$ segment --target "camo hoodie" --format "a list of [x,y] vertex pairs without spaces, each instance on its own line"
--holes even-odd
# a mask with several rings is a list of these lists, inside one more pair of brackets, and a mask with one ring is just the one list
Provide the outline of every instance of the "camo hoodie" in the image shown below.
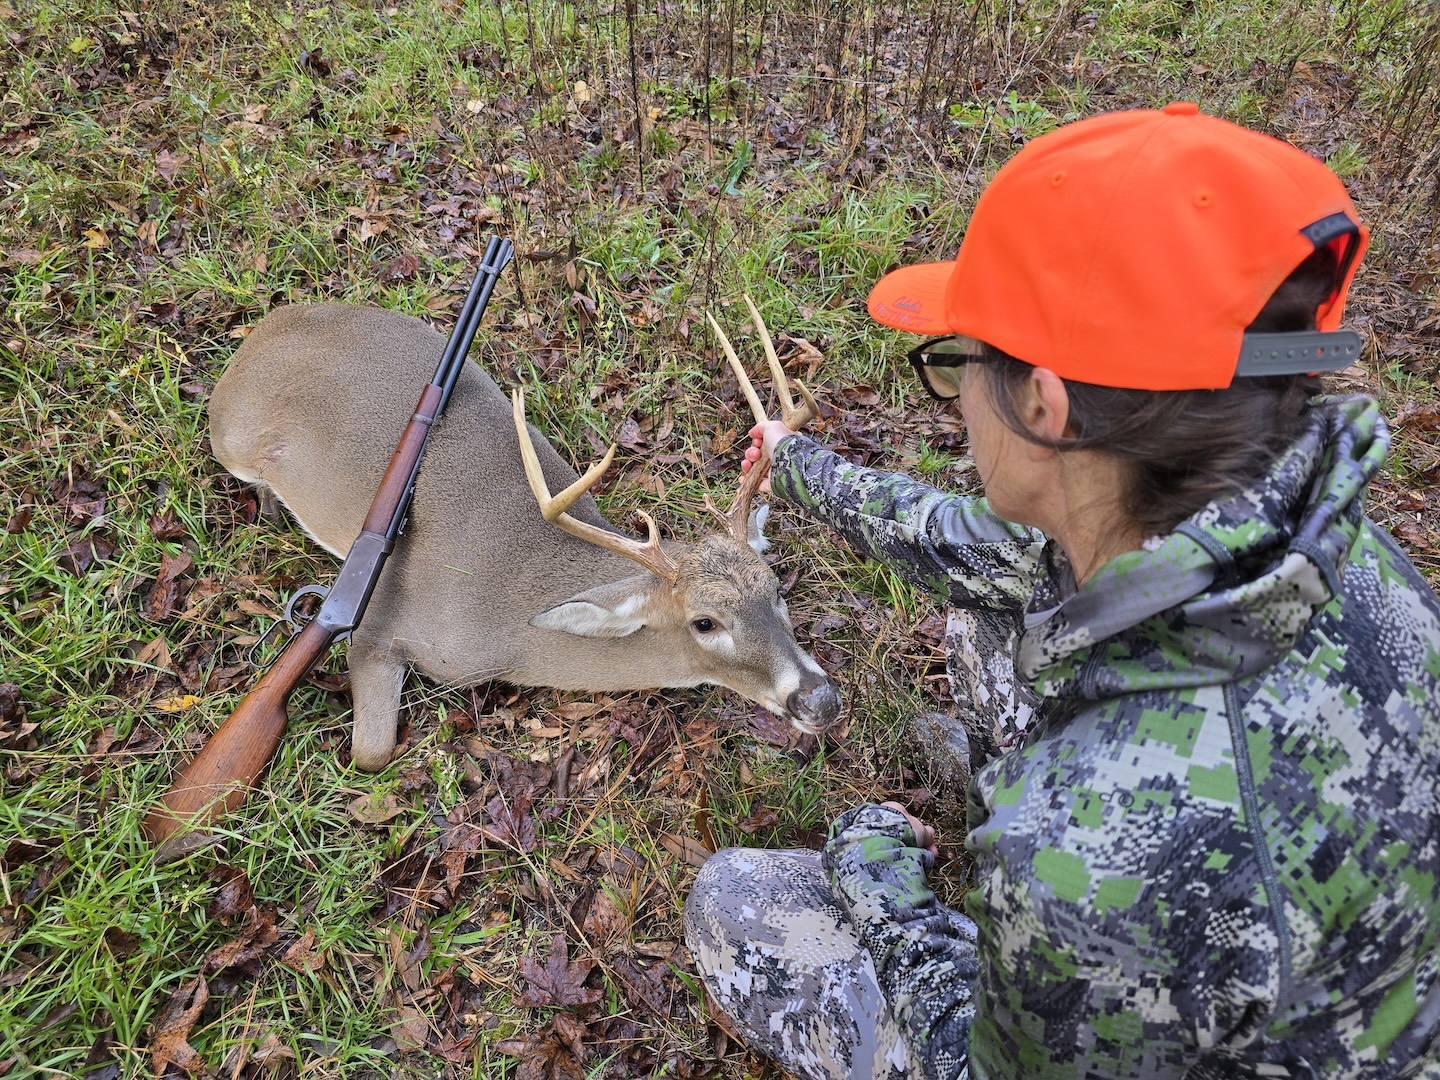
[[1145,549],[1117,557],[1077,590],[1065,555],[1041,533],[998,520],[980,499],[951,496],[903,477],[857,468],[802,436],[781,443],[774,466],[773,489],[840,531],[851,543],[952,604],[1024,610],[1016,667],[1041,697],[1041,712],[1024,745],[980,770],[970,786],[966,844],[976,876],[964,908],[979,926],[979,946],[957,937],[925,880],[932,861],[894,810],[864,805],[836,820],[823,858],[837,898],[872,956],[886,997],[926,1076],[991,1078],[1440,1077],[1440,602],[1391,539],[1362,515],[1363,490],[1384,459],[1389,436],[1371,400],[1318,401],[1305,434],[1253,488],[1212,504]]

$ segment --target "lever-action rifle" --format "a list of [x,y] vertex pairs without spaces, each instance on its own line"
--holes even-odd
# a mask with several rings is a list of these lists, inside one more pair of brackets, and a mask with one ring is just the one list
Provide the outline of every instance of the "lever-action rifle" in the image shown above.
[[442,414],[458,380],[466,356],[496,281],[514,253],[510,240],[491,238],[433,379],[421,393],[415,412],[403,431],[360,532],[330,589],[311,586],[298,592],[325,596],[318,612],[282,648],[272,665],[174,782],[157,810],[144,823],[144,832],[154,843],[164,841],[182,827],[209,821],[238,806],[272,758],[288,724],[288,698],[335,642],[359,624],[386,560],[405,523],[432,425]]

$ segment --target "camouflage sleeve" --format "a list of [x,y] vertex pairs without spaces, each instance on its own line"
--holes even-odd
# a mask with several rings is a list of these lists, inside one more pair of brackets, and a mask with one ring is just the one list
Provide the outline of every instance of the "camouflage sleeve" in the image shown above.
[[868,803],[846,813],[833,823],[823,858],[836,898],[874,961],[877,978],[908,1047],[915,1053],[926,1076],[935,1080],[966,1076],[970,1030],[974,1015],[973,990],[979,971],[973,922],[941,906],[926,881],[934,856],[916,846],[913,831],[903,815],[891,808]]
[[908,580],[956,607],[1020,609],[1038,592],[1037,580],[1045,575],[1047,537],[1039,531],[1005,521],[991,512],[985,498],[952,495],[901,475],[856,466],[803,435],[786,438],[778,447],[770,478],[774,494],[798,505],[837,531],[861,554],[884,564]]

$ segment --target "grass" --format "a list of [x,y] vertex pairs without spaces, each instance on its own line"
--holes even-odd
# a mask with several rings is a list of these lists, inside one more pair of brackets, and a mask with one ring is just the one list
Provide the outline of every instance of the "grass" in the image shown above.
[[[14,683],[24,710],[0,723],[0,1074],[20,1076],[152,1076],[165,1046],[200,1075],[517,1076],[516,1040],[543,1055],[559,1009],[523,1007],[524,962],[544,959],[557,930],[603,997],[584,1010],[588,1075],[765,1075],[764,1063],[715,1042],[677,936],[692,867],[684,843],[807,844],[857,799],[901,797],[953,819],[953,801],[905,735],[910,716],[944,706],[943,659],[918,633],[936,605],[778,507],[775,557],[801,641],[841,680],[849,708],[845,736],[817,749],[790,745],[733,695],[692,691],[591,697],[497,686],[449,692],[411,680],[406,689],[407,753],[373,778],[350,770],[342,653],[293,698],[291,730],[258,792],[224,823],[224,844],[167,867],[152,864],[138,826],[181,762],[234,706],[251,676],[243,657],[297,585],[331,579],[336,566],[288,522],[257,519],[253,499],[209,457],[204,399],[245,328],[275,304],[325,298],[378,304],[449,322],[484,235],[503,229],[521,249],[486,318],[487,363],[502,385],[525,383],[531,416],[576,463],[590,462],[628,421],[642,434],[605,481],[603,503],[617,522],[649,508],[672,534],[696,535],[705,493],[726,502],[746,421],[703,316],[711,309],[756,371],[761,359],[738,297],[751,294],[792,364],[834,412],[818,433],[860,460],[971,489],[961,436],[895,370],[904,342],[865,319],[864,293],[890,265],[953,255],[978,190],[1018,143],[1078,115],[1183,97],[1306,146],[1347,178],[1376,239],[1351,312],[1376,344],[1350,388],[1375,393],[1391,418],[1435,405],[1436,354],[1411,282],[1433,275],[1434,210],[1423,150],[1397,160],[1393,146],[1432,146],[1440,119],[1423,49],[1438,25],[1418,5],[1296,2],[1280,8],[1122,0],[1087,13],[1049,4],[894,9],[791,3],[780,13],[682,5],[660,11],[575,5],[226,5],[160,0],[128,13],[82,0],[0,0],[7,45],[0,133],[0,415],[8,441],[0,467],[0,683]],[[1400,424],[1394,467],[1376,488],[1376,515],[1435,574],[1435,435],[1423,423]],[[537,834],[531,850],[472,833],[528,805]],[[963,877],[953,858],[939,880],[953,898]],[[209,1000],[185,1015],[202,976]]]

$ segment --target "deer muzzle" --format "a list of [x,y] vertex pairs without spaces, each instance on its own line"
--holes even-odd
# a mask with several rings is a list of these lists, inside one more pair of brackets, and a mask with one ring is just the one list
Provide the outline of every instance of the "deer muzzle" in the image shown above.
[[807,734],[819,734],[828,728],[839,716],[841,709],[841,699],[835,683],[827,678],[822,677],[812,682],[804,683],[789,694],[786,700],[786,710],[793,726]]

